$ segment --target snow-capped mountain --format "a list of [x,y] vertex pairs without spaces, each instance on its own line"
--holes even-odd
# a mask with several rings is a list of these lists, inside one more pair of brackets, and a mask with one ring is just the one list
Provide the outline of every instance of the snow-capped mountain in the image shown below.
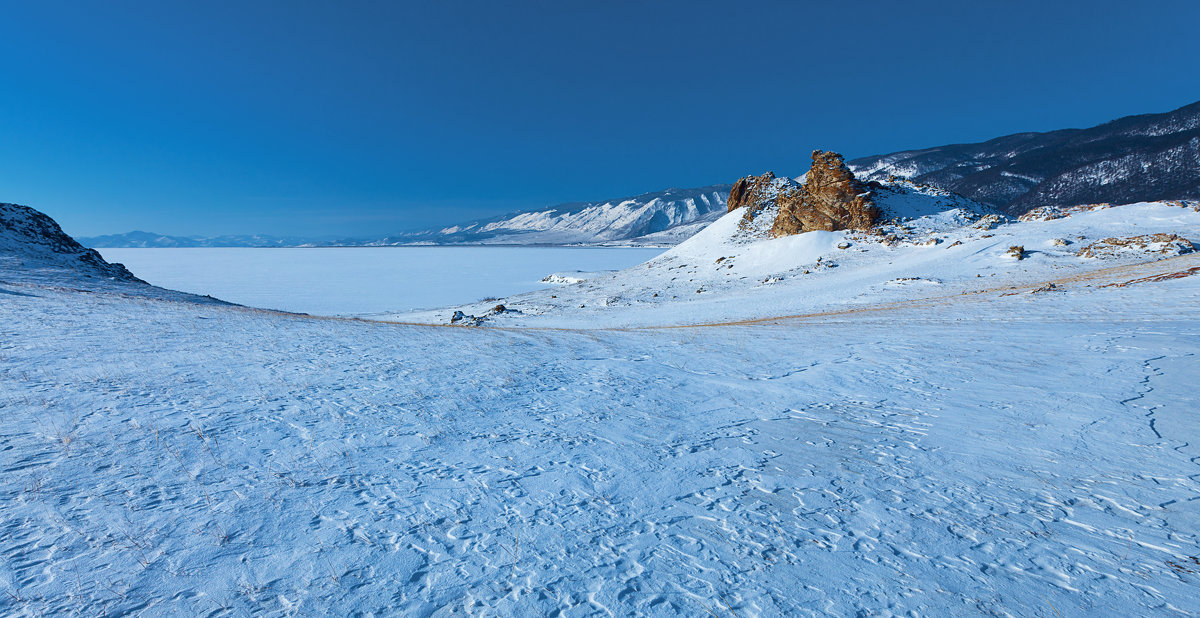
[[706,187],[689,189],[675,188],[628,197],[592,202],[567,203],[539,210],[521,211],[443,228],[395,234],[380,238],[352,238],[337,240],[324,240],[256,235],[194,236],[171,236],[142,231],[91,237],[80,237],[80,242],[89,247],[115,248],[180,247],[287,247],[310,246],[388,246],[421,244],[574,245],[617,244],[671,246],[684,240],[724,214],[731,185],[714,185]]
[[943,187],[1016,215],[1044,205],[1065,206],[1090,203],[1119,203],[1200,197],[1200,101],[1167,113],[1129,116],[1089,129],[1067,129],[1043,133],[1018,133],[981,143],[953,145],[860,158],[848,163],[859,179],[883,181],[893,176]]
[[379,246],[384,245],[421,243],[438,244],[542,244],[553,245],[576,244],[676,244],[724,214],[731,185],[713,185],[707,187],[688,189],[675,188],[623,198],[591,202],[568,203],[541,210],[519,212],[429,231],[394,236],[362,244]]

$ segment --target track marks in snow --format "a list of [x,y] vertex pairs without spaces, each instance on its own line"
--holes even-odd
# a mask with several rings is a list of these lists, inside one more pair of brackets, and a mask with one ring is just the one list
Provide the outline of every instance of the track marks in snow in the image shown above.
[[[106,612],[365,613],[564,615],[815,615],[823,613],[1039,613],[1124,613],[1200,607],[1192,576],[1167,565],[1198,554],[1195,456],[1178,440],[1195,427],[1180,415],[1197,373],[1188,360],[1200,345],[1188,322],[1164,312],[1155,328],[1093,320],[1013,321],[976,305],[838,318],[816,323],[637,332],[472,331],[294,319],[227,309],[206,309],[202,328],[183,318],[195,307],[125,301],[51,294],[0,305],[5,331],[39,346],[4,348],[0,465],[0,548],[0,610],[66,612],[82,603]],[[1165,444],[1141,441],[1151,408]]]

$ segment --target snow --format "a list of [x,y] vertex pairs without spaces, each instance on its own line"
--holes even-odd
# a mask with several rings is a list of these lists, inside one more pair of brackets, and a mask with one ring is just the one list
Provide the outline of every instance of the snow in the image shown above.
[[[1033,288],[1047,282],[1165,256],[1152,250],[1099,260],[1078,257],[1079,249],[1105,238],[1171,233],[1200,243],[1200,216],[1194,203],[1142,203],[1079,212],[1051,221],[1014,221],[997,216],[986,207],[958,197],[906,184],[901,191],[878,196],[890,222],[879,235],[845,232],[815,232],[776,239],[765,239],[771,213],[759,214],[765,225],[743,230],[741,210],[730,213],[685,242],[644,264],[577,284],[502,298],[509,311],[491,322],[496,326],[633,327],[737,321],[847,309],[880,303],[952,297],[984,288]],[[447,324],[453,311],[479,315],[490,305],[472,304],[447,309],[391,314],[388,320]],[[888,282],[913,277],[939,280],[940,286],[896,286]],[[1012,246],[1024,246],[1024,259],[1016,260],[1007,255]],[[1055,245],[1055,238],[1072,244]]]
[[576,268],[589,271],[610,271],[636,264],[659,254],[661,250],[632,248],[464,247],[388,247],[384,248],[204,248],[104,249],[100,252],[106,259],[123,263],[137,276],[159,286],[201,294],[209,294],[228,301],[256,307],[325,315],[357,315],[402,311],[474,301],[548,287],[542,280],[552,269]]
[[[127,294],[113,281],[87,291],[0,271],[0,614],[545,615],[743,616],[818,615],[1193,615],[1200,612],[1200,450],[1194,385],[1200,380],[1200,256],[1125,255],[1101,261],[1074,256],[1084,239],[1167,232],[1198,239],[1200,212],[1157,202],[1072,213],[1056,220],[993,223],[960,209],[906,218],[895,202],[887,238],[831,231],[766,241],[738,227],[737,211],[661,257],[630,269],[504,300],[514,307],[480,328],[416,325],[304,316]],[[1013,244],[1025,245],[1027,260],[1002,258]],[[688,326],[732,318],[759,321]]]
[[605,271],[592,272],[582,271],[564,271],[550,274],[541,280],[544,282],[559,285],[579,283],[588,279],[595,278],[604,274],[609,274]]
[[669,189],[628,198],[576,204],[565,204],[544,210],[520,212],[505,216],[446,228],[425,236],[433,242],[442,243],[549,245],[594,245],[669,246],[682,241],[725,210],[729,185],[715,185],[694,189]]

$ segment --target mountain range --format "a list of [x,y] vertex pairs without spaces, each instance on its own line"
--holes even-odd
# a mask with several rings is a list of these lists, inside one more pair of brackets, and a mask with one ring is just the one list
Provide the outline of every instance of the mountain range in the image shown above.
[[507,245],[611,245],[672,246],[692,235],[725,213],[730,185],[713,185],[694,189],[673,188],[629,197],[591,202],[566,203],[540,210],[521,211],[438,229],[395,234],[379,238],[353,238],[330,241],[267,236],[171,236],[139,231],[122,234],[79,238],[80,242],[91,247],[257,247],[312,246],[379,246],[480,244]]
[[1200,198],[1200,101],[1166,113],[1129,116],[1087,129],[1066,129],[1042,133],[1017,133],[980,143],[951,145],[854,159],[847,163],[859,179],[883,181],[893,176],[948,189],[1016,216],[1040,206],[1067,206],[1092,203],[1117,203]]
[[[1091,128],[1013,134],[978,143],[950,145],[853,159],[847,164],[859,180],[881,182],[899,178],[952,191],[1015,216],[1037,207],[1200,198],[1200,101],[1169,112],[1125,117]],[[89,247],[244,247],[442,245],[473,244],[518,245],[621,245],[670,246],[680,243],[724,214],[731,185],[722,184],[690,189],[670,189],[617,199],[562,204],[544,209],[527,210],[438,229],[396,234],[380,238],[353,238],[334,241],[265,236],[180,237],[139,232],[78,239]]]

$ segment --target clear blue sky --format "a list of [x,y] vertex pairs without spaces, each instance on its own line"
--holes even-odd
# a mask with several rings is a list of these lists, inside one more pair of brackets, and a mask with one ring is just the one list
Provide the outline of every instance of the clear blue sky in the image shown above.
[[815,147],[836,149],[850,157],[957,142],[977,141],[1012,132],[1088,126],[1129,114],[1166,111],[1200,99],[1200,2],[819,2],[634,2],[280,1],[0,1],[0,201],[22,202],[49,213],[75,236],[143,230],[172,234],[246,233],[369,236],[561,202],[615,197],[671,187],[712,185],[767,170],[798,175]]

